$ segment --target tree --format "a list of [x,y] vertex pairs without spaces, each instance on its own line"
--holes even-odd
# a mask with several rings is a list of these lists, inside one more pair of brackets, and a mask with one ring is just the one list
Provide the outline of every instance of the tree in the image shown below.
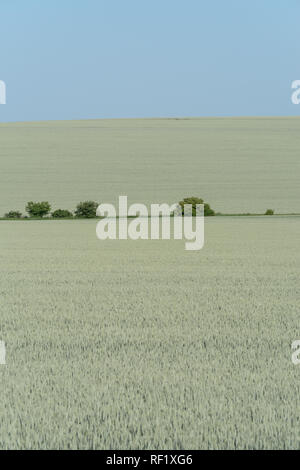
[[265,213],[265,215],[274,215],[274,210],[272,209],[267,209]]
[[51,213],[53,218],[69,218],[73,217],[73,215],[70,211],[66,210],[58,209]]
[[209,204],[205,203],[204,203],[203,199],[201,199],[197,197],[187,197],[180,201],[179,204],[182,208],[182,214],[184,214],[184,205],[188,204],[192,205],[192,215],[195,216],[196,214],[196,205],[199,204],[204,204],[204,216],[214,216],[215,214],[214,210],[211,209]]
[[85,202],[80,202],[77,206],[75,212],[76,217],[85,218],[95,218],[96,216],[96,211],[99,204],[93,201],[83,201]]
[[28,213],[30,217],[41,217],[45,216],[49,213],[51,209],[51,205],[47,202],[46,201],[40,202],[33,202],[31,201],[27,203],[26,210]]
[[5,214],[5,218],[7,218],[18,219],[22,217],[22,213],[18,211],[11,211]]

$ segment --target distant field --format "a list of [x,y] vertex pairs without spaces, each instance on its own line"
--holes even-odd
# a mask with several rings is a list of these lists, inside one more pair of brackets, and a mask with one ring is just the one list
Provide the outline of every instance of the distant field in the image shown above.
[[225,218],[206,220],[206,246],[201,252],[185,252],[183,241],[98,241],[95,236],[95,221],[34,221],[30,223],[2,222],[0,228],[0,338],[7,344],[7,366],[0,366],[0,411],[1,421],[0,448],[46,448],[164,449],[239,448],[299,448],[300,389],[299,368],[291,363],[291,342],[299,338],[300,218]]
[[196,195],[203,197],[218,211],[229,213],[252,212],[264,212],[268,207],[280,212],[300,212],[300,118],[202,118],[200,119],[97,120],[14,124],[0,124],[0,215],[11,209],[24,210],[25,203],[30,200],[50,200],[55,208],[73,209],[80,200],[93,199],[99,202],[115,202],[118,195],[128,195],[131,202],[175,202],[185,196]]

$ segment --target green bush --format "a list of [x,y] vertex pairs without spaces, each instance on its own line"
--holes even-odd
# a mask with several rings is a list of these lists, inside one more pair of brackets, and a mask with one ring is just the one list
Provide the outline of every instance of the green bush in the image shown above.
[[265,213],[265,215],[274,215],[274,210],[272,209],[267,209]]
[[5,214],[5,218],[7,218],[18,219],[22,217],[22,213],[18,211],[11,211]]
[[73,217],[73,215],[70,211],[66,210],[58,209],[51,213],[53,218],[69,218]]
[[179,204],[182,208],[182,214],[184,214],[184,205],[189,204],[193,205],[192,206],[192,215],[195,216],[196,214],[196,205],[199,204],[204,204],[204,216],[214,216],[215,214],[214,210],[210,208],[210,204],[204,203],[203,199],[196,197],[187,197],[180,201]]
[[49,214],[51,207],[49,203],[45,201],[41,202],[33,202],[31,201],[27,203],[26,210],[30,217],[43,217]]
[[93,201],[83,201],[85,202],[80,202],[77,206],[75,212],[76,217],[83,218],[95,218],[96,216],[96,211],[99,204]]

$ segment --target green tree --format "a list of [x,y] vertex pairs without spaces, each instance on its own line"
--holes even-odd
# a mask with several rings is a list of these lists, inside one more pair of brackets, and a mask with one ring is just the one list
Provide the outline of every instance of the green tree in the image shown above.
[[80,202],[77,206],[75,212],[76,217],[85,218],[95,218],[96,216],[96,211],[99,204],[97,202],[91,201],[83,201],[85,202]]
[[182,208],[182,214],[184,214],[184,205],[188,204],[192,205],[192,215],[195,216],[196,214],[196,205],[199,204],[204,204],[204,216],[214,216],[215,214],[214,210],[210,208],[210,204],[204,203],[203,199],[196,197],[187,197],[180,201],[179,204]]
[[274,210],[272,209],[267,209],[265,213],[265,215],[274,215]]
[[22,213],[18,211],[11,211],[5,214],[5,218],[7,218],[18,219],[22,217]]
[[51,207],[51,206],[48,201],[47,203],[46,201],[40,202],[33,202],[31,201],[27,203],[26,210],[30,217],[43,217],[50,213]]
[[73,215],[71,211],[61,209],[57,209],[51,214],[53,218],[69,218],[73,217]]

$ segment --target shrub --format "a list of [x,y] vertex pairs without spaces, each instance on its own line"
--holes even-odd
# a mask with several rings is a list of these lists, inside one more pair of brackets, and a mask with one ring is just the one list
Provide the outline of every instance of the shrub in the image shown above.
[[30,217],[41,217],[45,216],[50,212],[51,208],[50,203],[45,201],[41,202],[33,202],[31,201],[27,203],[26,210],[28,213]]
[[274,215],[274,210],[272,209],[267,209],[265,213],[265,215]]
[[5,218],[7,218],[18,219],[22,217],[22,213],[18,211],[11,211],[5,214]]
[[51,214],[53,218],[69,218],[73,217],[73,215],[70,211],[61,209],[57,209]]
[[214,210],[210,208],[210,204],[204,203],[203,199],[197,198],[199,197],[187,197],[180,201],[179,204],[182,208],[182,214],[184,214],[184,205],[189,204],[193,205],[192,206],[192,215],[195,216],[196,214],[196,204],[204,204],[204,216],[214,216],[215,214]]
[[76,217],[85,218],[95,218],[96,216],[96,211],[99,204],[93,201],[86,201],[84,202],[80,202],[77,206],[75,212]]

